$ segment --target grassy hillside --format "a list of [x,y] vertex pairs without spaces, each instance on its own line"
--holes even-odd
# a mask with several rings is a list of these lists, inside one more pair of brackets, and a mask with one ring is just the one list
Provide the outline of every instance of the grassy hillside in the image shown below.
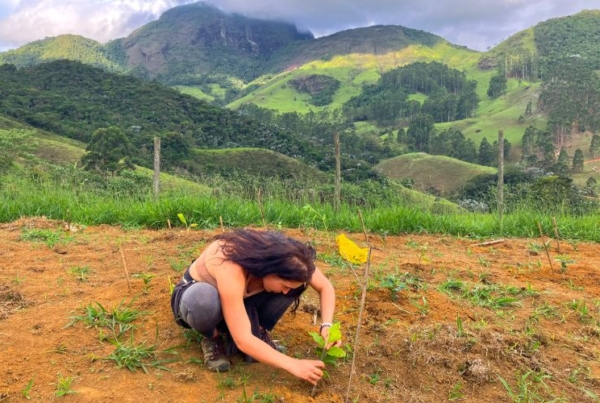
[[495,173],[497,169],[469,163],[445,156],[436,156],[423,153],[411,153],[383,161],[373,168],[392,179],[399,180],[409,178],[414,181],[414,189],[422,191],[426,191],[431,188],[438,190],[443,195],[449,195],[456,191],[468,180],[480,174],[489,173]]
[[19,48],[0,53],[0,65],[6,63],[15,65],[17,67],[26,67],[55,60],[65,59],[70,60],[77,61],[97,67],[103,68],[115,72],[125,72],[124,67],[110,57],[106,47],[98,42],[78,35],[59,35],[61,36],[47,38],[29,43]]
[[241,175],[254,176],[264,178],[291,178],[303,180],[310,179],[326,182],[328,177],[326,174],[295,159],[269,150],[250,148],[237,148],[216,150],[194,149],[190,164],[195,167],[194,171],[200,174],[218,174],[225,177]]
[[[375,83],[379,78],[381,73],[390,69],[419,61],[424,62],[439,61],[459,70],[474,69],[479,57],[477,52],[454,46],[447,42],[441,40],[431,46],[416,44],[408,45],[396,50],[380,53],[354,53],[334,56],[330,58],[313,60],[288,71],[263,77],[256,81],[261,86],[247,95],[229,104],[229,108],[235,108],[244,103],[252,103],[259,106],[284,112],[295,111],[301,113],[327,108],[334,109],[339,108],[352,97],[358,95],[362,90],[363,85]],[[341,82],[341,87],[336,93],[332,103],[325,107],[315,107],[308,104],[308,96],[295,91],[288,83],[292,79],[307,76],[317,74],[332,76]],[[488,72],[470,78],[485,82],[486,88],[492,73]]]

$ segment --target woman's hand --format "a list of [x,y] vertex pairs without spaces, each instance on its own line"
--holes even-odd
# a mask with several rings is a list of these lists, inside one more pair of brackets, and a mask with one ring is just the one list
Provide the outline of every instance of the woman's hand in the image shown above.
[[305,359],[301,360],[295,360],[292,366],[288,370],[290,373],[299,378],[307,381],[314,385],[316,385],[323,375],[323,369],[325,368],[325,364],[321,361],[317,360],[308,360]]
[[[325,326],[324,328],[323,326],[320,333],[324,340],[328,340],[329,334],[329,326]],[[342,343],[342,341],[341,340],[337,340],[336,342],[329,343],[325,346],[327,350],[334,346],[339,347],[341,347]]]

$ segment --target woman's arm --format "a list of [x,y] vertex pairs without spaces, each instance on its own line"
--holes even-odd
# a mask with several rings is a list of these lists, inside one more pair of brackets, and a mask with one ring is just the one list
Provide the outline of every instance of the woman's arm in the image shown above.
[[[322,323],[332,323],[335,307],[335,291],[333,286],[321,271],[317,268],[313,274],[309,285],[319,293],[320,299],[321,317]],[[326,340],[329,333],[329,327],[321,327],[321,334]],[[335,344],[337,345],[341,344],[341,341]]]
[[254,336],[251,331],[251,325],[243,301],[244,290],[246,285],[246,280],[243,269],[235,263],[227,261],[220,261],[217,271],[207,267],[216,279],[225,321],[233,339],[239,349],[259,361],[277,368],[283,369],[302,379],[306,380],[314,384],[322,377],[324,365],[321,361],[311,360],[297,360],[279,352],[260,339]]

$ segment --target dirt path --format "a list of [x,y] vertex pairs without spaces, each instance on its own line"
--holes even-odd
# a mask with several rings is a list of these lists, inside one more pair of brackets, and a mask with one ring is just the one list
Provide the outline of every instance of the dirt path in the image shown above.
[[[509,239],[492,246],[475,246],[481,241],[440,236],[412,235],[385,238],[373,235],[369,240],[373,247],[372,272],[350,397],[361,402],[438,402],[450,399],[468,402],[512,401],[501,377],[513,392],[523,387],[543,399],[562,398],[571,402],[595,401],[591,397],[600,395],[600,245],[562,242],[558,253],[556,243],[549,244],[554,271],[550,267],[539,239]],[[232,372],[220,375],[205,371],[198,342],[174,324],[169,307],[169,282],[176,283],[182,270],[215,232],[128,230],[106,226],[82,228],[75,232],[64,231],[64,223],[35,218],[0,225],[0,401],[23,401],[25,394],[35,401],[122,402],[343,402],[351,364],[346,363],[330,370],[331,379],[322,384],[316,399],[309,398],[311,386],[284,372],[259,364],[238,363]],[[348,341],[354,337],[360,292],[353,270],[341,261],[326,234],[293,230],[286,233],[317,245],[319,266],[332,280],[338,292],[337,318]],[[122,328],[121,345],[155,347],[156,359],[147,360],[147,373],[118,367],[109,357],[115,353],[110,326],[87,326],[84,319],[101,306],[108,311],[127,306],[147,313],[134,320],[135,331]],[[309,307],[318,303],[314,293],[307,293],[296,317],[287,314],[274,333],[295,357],[315,357],[314,344],[307,332],[316,330]],[[164,370],[151,364],[158,359],[175,360],[163,364]],[[363,234],[347,234],[359,244],[364,240]],[[62,397],[54,396],[59,390],[75,392]],[[122,255],[129,274],[129,290]],[[358,266],[356,275],[361,277],[363,268]]]

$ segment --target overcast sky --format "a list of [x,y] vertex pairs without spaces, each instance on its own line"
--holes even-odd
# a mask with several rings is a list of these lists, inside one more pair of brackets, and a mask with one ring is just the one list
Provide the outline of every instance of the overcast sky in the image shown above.
[[[483,51],[515,33],[550,18],[570,15],[585,9],[600,9],[600,0],[207,0],[221,9],[254,17],[286,20],[294,23],[301,29],[310,31],[317,37],[327,35],[345,29],[381,24],[389,24],[424,30],[441,36],[453,43]],[[194,2],[182,0],[0,0],[0,51],[17,47],[31,41],[68,33],[77,34],[103,42],[125,36],[138,27],[158,18],[162,12],[175,6]]]

